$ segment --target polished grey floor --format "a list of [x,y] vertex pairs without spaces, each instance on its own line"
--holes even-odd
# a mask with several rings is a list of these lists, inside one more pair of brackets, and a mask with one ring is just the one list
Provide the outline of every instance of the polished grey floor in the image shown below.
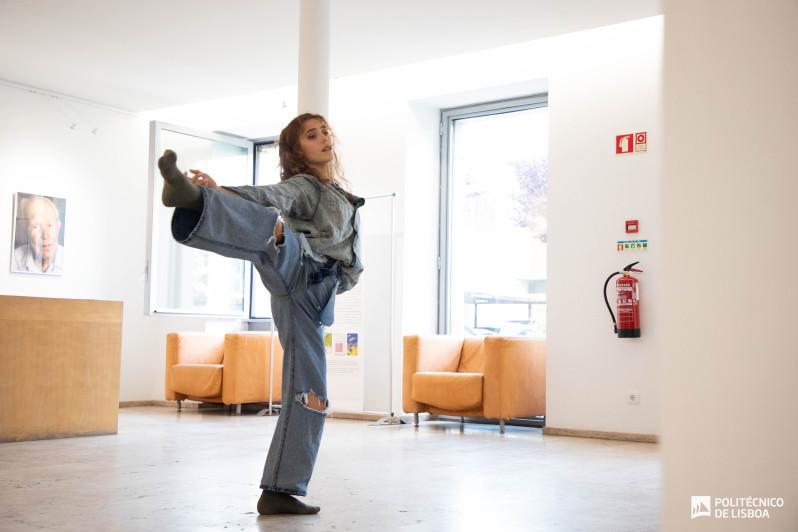
[[4,532],[48,530],[69,531],[390,531],[394,530],[445,531],[657,531],[661,490],[661,464],[657,445],[543,435],[540,428],[509,427],[503,436],[496,426],[438,421],[423,422],[417,429],[411,425],[374,425],[368,421],[328,419],[307,502],[322,506],[320,514],[309,516],[259,516],[255,510],[261,469],[277,417],[260,417],[251,412],[231,417],[225,409],[182,411],[158,406],[121,408],[117,435],[0,444],[0,529]]

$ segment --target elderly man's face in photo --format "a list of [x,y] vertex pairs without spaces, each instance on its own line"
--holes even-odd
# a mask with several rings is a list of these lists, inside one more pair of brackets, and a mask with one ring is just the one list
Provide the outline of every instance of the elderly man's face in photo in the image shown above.
[[58,214],[54,206],[45,200],[35,200],[30,203],[27,210],[29,236],[31,245],[36,260],[46,264],[50,262],[55,255],[58,245],[58,240],[61,224]]

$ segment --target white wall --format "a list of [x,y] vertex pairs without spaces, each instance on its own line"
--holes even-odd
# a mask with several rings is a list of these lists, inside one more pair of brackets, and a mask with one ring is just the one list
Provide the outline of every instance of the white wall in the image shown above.
[[[662,20],[657,18],[571,35],[554,61],[550,78],[549,238],[547,362],[547,427],[645,434],[658,434],[660,398],[657,370],[661,334],[655,319],[662,273],[661,217],[658,191],[662,177],[663,150],[661,116]],[[634,261],[640,261],[641,319],[642,336],[638,339],[619,339],[613,332],[612,322],[601,294],[605,278]],[[642,154],[615,155],[615,135],[647,131],[648,151]],[[650,249],[644,252],[617,253],[617,240],[649,239]],[[640,233],[625,234],[625,220],[639,219]],[[631,390],[639,392],[639,405],[629,405],[626,394]],[[614,310],[614,279],[608,290],[610,302]]]
[[[795,331],[798,320],[798,210],[795,205],[798,189],[796,147],[798,143],[798,4],[791,0],[776,0],[760,3],[737,0],[665,0],[665,121],[667,152],[662,198],[665,205],[664,306],[663,378],[666,400],[663,411],[664,529],[670,531],[695,530],[798,530],[798,387],[798,346]],[[700,495],[715,498],[783,498],[784,508],[769,508],[770,519],[726,519],[711,517],[690,518],[691,497]],[[710,241],[712,245],[688,245],[698,240]]]
[[[441,108],[550,91],[551,129],[550,185],[548,425],[553,427],[653,434],[658,431],[657,340],[654,298],[660,279],[658,182],[661,178],[660,83],[662,18],[655,18],[601,29],[340,79],[331,86],[330,119],[342,141],[344,164],[355,191],[366,196],[397,192],[397,268],[394,379],[395,405],[400,403],[402,334],[436,332],[438,226],[438,115]],[[114,125],[113,135],[76,137],[58,112],[50,112],[47,99],[5,87],[0,110],[12,118],[0,126],[4,152],[0,169],[13,176],[26,169],[27,159],[7,157],[6,140],[18,139],[27,152],[37,154],[42,139],[71,177],[68,195],[58,175],[31,170],[25,175],[40,180],[36,192],[67,196],[69,208],[80,202],[106,205],[97,227],[110,225],[111,213],[122,209],[126,229],[120,233],[107,230],[106,254],[67,265],[70,273],[61,280],[24,279],[32,289],[17,288],[17,278],[0,272],[3,293],[120,299],[125,301],[122,400],[160,400],[163,395],[163,337],[168,330],[209,327],[203,320],[144,316],[141,277],[145,255],[147,199],[147,119],[157,119],[203,129],[225,131],[255,137],[274,135],[290,114],[290,89],[159,111],[138,119],[88,107],[80,112]],[[627,264],[627,256],[617,254],[614,245],[627,218],[640,218],[644,236],[652,240],[653,249],[643,257],[644,337],[638,340],[616,340],[599,291],[607,274]],[[613,154],[614,135],[641,130],[650,132],[649,153],[618,158]],[[74,208],[68,220],[68,239],[82,239],[69,246],[90,248],[94,233],[76,229],[87,209]],[[8,197],[0,216],[10,220],[10,196],[24,181],[3,182],[1,193]],[[641,393],[641,405],[627,406],[624,393],[632,387]],[[632,52],[617,60],[617,51],[629,42],[637,43]],[[107,205],[108,195],[116,196],[119,205]],[[46,120],[35,116],[49,111]]]
[[[4,229],[0,231],[0,292],[4,295],[112,300],[124,302],[120,401],[163,400],[164,335],[175,328],[200,330],[205,326],[199,319],[145,318],[143,274],[146,255],[148,168],[148,128],[146,122],[136,117],[73,101],[30,92],[0,84],[0,176],[0,216]],[[10,273],[12,238],[13,197],[18,191],[66,198],[65,271],[62,276]]]

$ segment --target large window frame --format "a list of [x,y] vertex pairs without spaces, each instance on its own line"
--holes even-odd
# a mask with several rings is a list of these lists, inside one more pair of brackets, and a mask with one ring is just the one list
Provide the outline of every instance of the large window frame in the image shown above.
[[452,306],[451,302],[452,290],[452,276],[454,265],[452,259],[452,236],[453,218],[452,213],[453,191],[453,145],[455,124],[457,120],[487,116],[539,108],[548,106],[548,93],[543,93],[520,98],[503,100],[446,109],[441,110],[440,127],[441,144],[440,155],[440,214],[438,267],[439,271],[438,296],[438,333],[443,334],[462,334],[462,330],[452,331]]
[[[276,151],[277,135],[253,140],[255,152],[254,163],[254,185],[270,185],[280,181],[279,173],[280,171]],[[270,294],[263,285],[258,274],[255,270],[254,265],[249,265],[251,282],[249,288],[249,308],[248,317],[252,321],[268,320],[272,318],[270,299]]]
[[[250,268],[244,262],[226,258],[221,260],[234,261],[241,264],[241,306],[237,309],[224,308],[210,303],[206,308],[189,307],[164,301],[163,291],[159,288],[162,276],[174,276],[172,259],[165,250],[173,244],[170,230],[166,221],[165,210],[161,203],[161,192],[164,184],[156,163],[166,147],[167,149],[175,146],[164,146],[164,137],[171,135],[185,136],[185,138],[213,143],[217,146],[228,146],[246,151],[246,160],[241,166],[241,171],[236,183],[229,183],[218,180],[222,185],[239,184],[243,181],[252,183],[254,178],[254,143],[246,139],[221,133],[211,133],[153,120],[150,124],[150,151],[149,155],[150,169],[147,260],[145,277],[146,285],[146,309],[149,315],[174,315],[212,317],[230,317],[243,318],[249,316],[250,298],[245,296],[250,292],[251,279]],[[191,160],[179,159],[178,166],[182,169],[189,169],[184,165],[191,164]],[[175,288],[180,292],[184,288]],[[182,274],[177,274],[179,279]]]

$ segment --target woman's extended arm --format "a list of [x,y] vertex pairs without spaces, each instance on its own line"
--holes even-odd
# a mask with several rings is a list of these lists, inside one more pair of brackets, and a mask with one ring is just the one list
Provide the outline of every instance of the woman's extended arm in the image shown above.
[[[220,187],[210,175],[199,170],[193,169],[189,169],[185,174],[191,183],[199,186],[203,186],[229,195],[240,196],[240,195],[233,191],[223,187]],[[191,172],[192,176],[189,176],[189,172]]]

